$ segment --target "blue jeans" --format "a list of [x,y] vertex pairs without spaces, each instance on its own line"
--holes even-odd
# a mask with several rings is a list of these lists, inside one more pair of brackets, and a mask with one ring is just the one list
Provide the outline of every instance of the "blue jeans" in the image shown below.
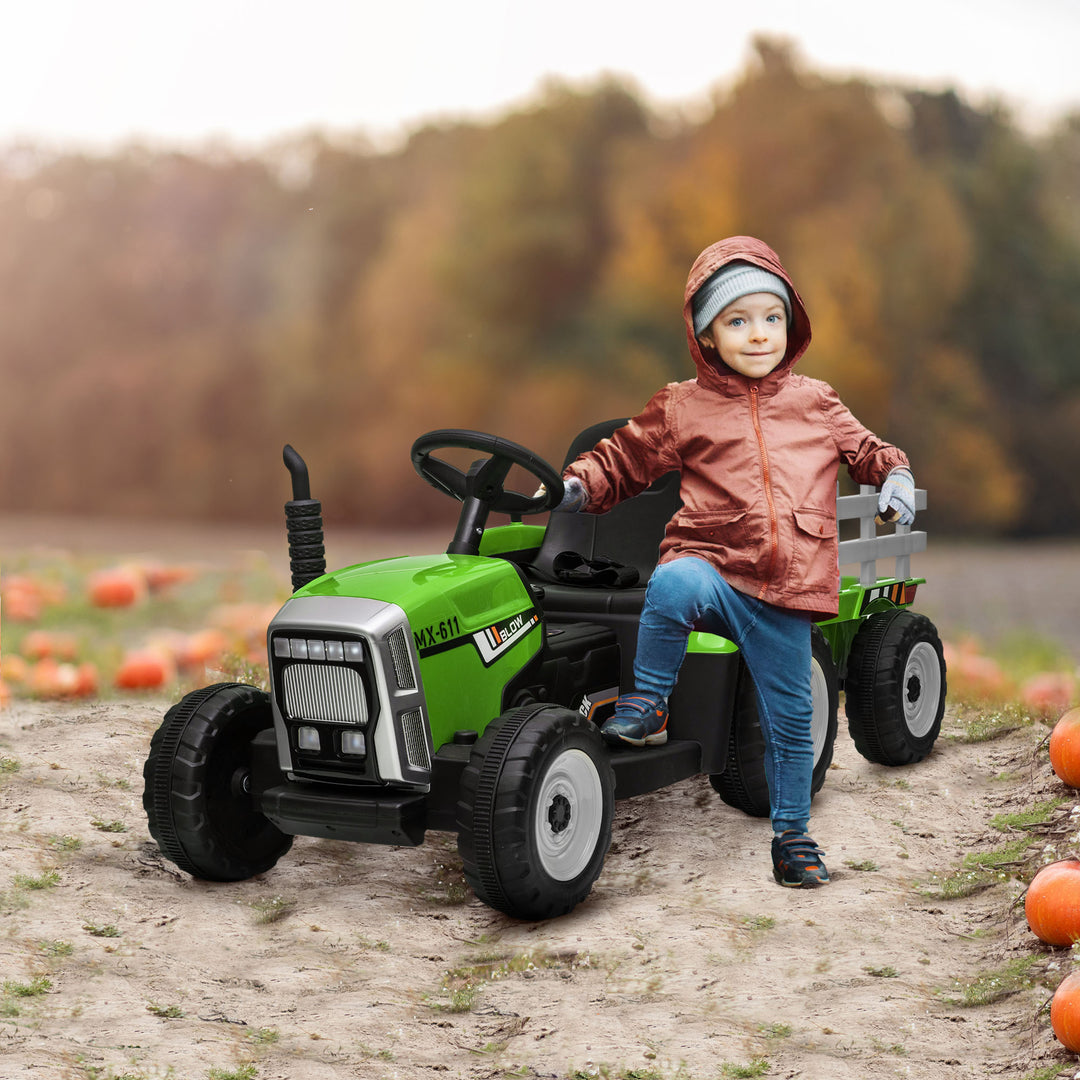
[[809,819],[813,765],[810,618],[802,613],[785,610],[743,594],[732,588],[710,564],[689,555],[658,566],[650,579],[641,616],[634,670],[636,689],[666,700],[673,690],[685,655],[691,629],[725,636],[738,646],[754,680],[760,721],[765,743],[765,765],[774,831],[806,831]]

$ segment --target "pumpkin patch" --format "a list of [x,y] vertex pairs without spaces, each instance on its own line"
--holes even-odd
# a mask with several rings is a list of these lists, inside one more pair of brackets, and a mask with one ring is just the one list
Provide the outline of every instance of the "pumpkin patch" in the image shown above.
[[266,627],[284,599],[284,584],[261,565],[217,566],[159,562],[140,556],[109,561],[50,552],[25,560],[16,572],[0,572],[0,597],[6,634],[0,661],[0,708],[13,699],[68,700],[120,693],[151,692],[206,679],[210,670],[226,676],[231,664],[246,664],[245,677],[257,679],[266,662]]

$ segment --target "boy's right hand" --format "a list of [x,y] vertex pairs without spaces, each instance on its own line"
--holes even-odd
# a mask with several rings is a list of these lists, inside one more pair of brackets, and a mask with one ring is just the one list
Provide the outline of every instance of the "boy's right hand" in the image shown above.
[[[588,503],[588,496],[581,481],[575,477],[569,477],[564,482],[564,493],[562,501],[553,509],[564,512],[581,512]],[[545,494],[547,490],[545,485],[541,484],[535,493],[533,497],[538,498]]]

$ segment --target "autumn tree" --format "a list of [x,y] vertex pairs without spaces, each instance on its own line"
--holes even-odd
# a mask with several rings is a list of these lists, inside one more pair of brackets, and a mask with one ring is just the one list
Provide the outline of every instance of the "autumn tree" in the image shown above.
[[572,436],[590,422],[635,412],[664,381],[693,377],[681,315],[686,272],[704,245],[736,232],[761,236],[780,252],[810,309],[815,339],[800,370],[829,380],[863,421],[910,452],[919,482],[930,489],[933,528],[1029,533],[1074,531],[1080,522],[1080,485],[1071,466],[1080,450],[1080,367],[1075,360],[1080,288],[1080,227],[1074,206],[1080,158],[1080,123],[1074,115],[1036,139],[998,108],[974,108],[956,95],[825,76],[808,69],[790,43],[762,38],[736,79],[716,88],[705,111],[653,114],[628,84],[609,79],[586,87],[551,82],[531,102],[492,121],[425,125],[392,149],[377,149],[361,136],[288,138],[247,156],[219,146],[193,154],[131,146],[99,157],[12,146],[0,152],[0,425],[10,450],[0,457],[0,497],[13,509],[216,518],[274,517],[288,492],[280,445],[292,441],[308,459],[329,519],[396,528],[427,522],[454,509],[414,477],[407,452],[416,434],[440,426],[477,427],[515,438],[559,463]]

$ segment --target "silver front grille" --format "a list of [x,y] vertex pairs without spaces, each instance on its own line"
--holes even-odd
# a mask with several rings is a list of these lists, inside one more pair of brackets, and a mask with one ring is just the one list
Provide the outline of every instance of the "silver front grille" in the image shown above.
[[401,715],[400,720],[403,733],[405,737],[406,752],[409,763],[412,767],[422,769],[430,769],[430,763],[421,710],[412,710]]
[[286,666],[283,673],[284,703],[288,719],[319,721],[349,724],[366,724],[368,715],[363,683],[359,673],[350,668],[307,663],[297,663]]

